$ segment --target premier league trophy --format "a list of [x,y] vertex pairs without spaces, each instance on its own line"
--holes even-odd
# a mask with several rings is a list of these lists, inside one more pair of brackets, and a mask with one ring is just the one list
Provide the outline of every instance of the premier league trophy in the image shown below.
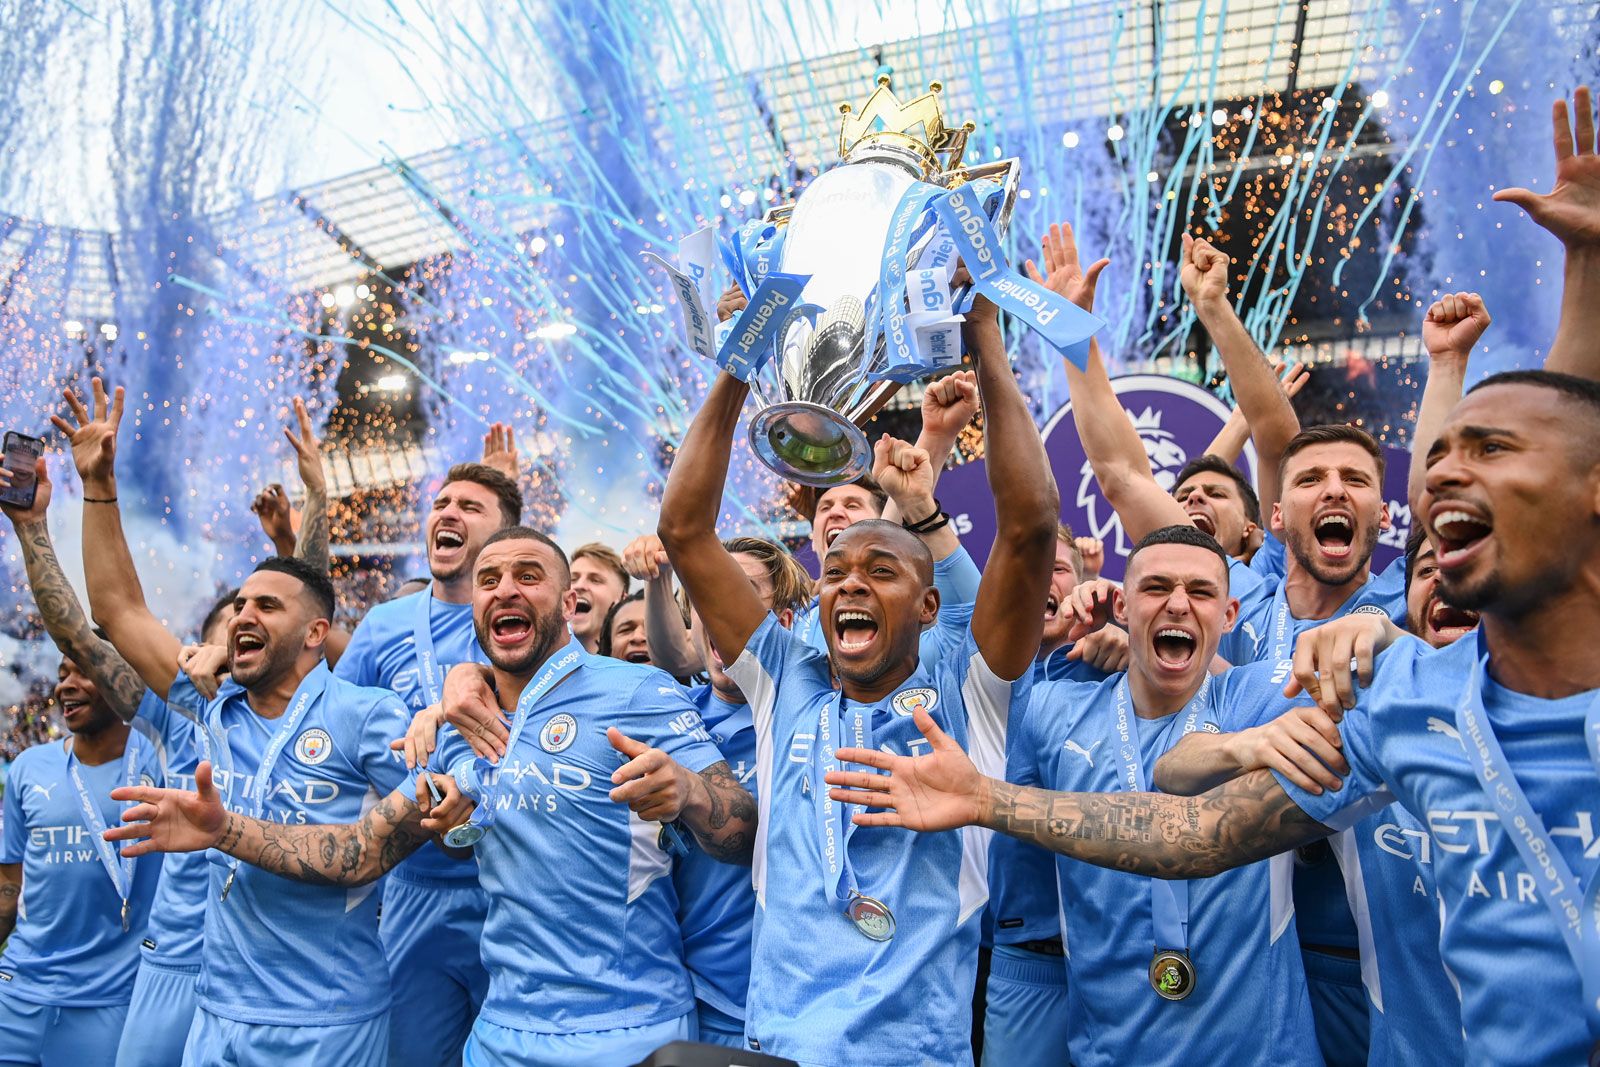
[[[962,160],[973,124],[946,126],[937,82],[909,104],[898,100],[885,74],[858,114],[848,103],[841,105],[840,162],[812,181],[795,203],[776,206],[721,244],[722,261],[749,298],[748,305],[713,344],[710,231],[694,234],[680,245],[679,268],[647,253],[673,277],[691,347],[749,384],[761,407],[748,426],[753,449],[767,466],[786,479],[819,488],[847,483],[871,468],[871,449],[861,427],[902,384],[961,365],[960,325],[976,289],[1079,358],[1099,320],[1008,269],[999,245],[1015,202],[1021,164],[1015,158],[968,166]],[[965,264],[972,280],[951,289],[958,260]]]

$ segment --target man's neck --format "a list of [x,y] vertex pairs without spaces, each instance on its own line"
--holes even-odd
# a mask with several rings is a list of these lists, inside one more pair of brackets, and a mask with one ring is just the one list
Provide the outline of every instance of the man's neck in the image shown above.
[[1484,612],[1481,622],[1490,656],[1491,675],[1499,684],[1518,693],[1542,699],[1559,699],[1600,688],[1600,657],[1593,653],[1593,635],[1600,631],[1600,567],[1579,573],[1566,591],[1541,603],[1536,609],[1514,618]]
[[75,734],[71,740],[72,750],[79,762],[87,766],[96,766],[122,758],[129,733],[129,726],[119,720],[91,733]]
[[283,715],[302,681],[315,667],[318,661],[314,660],[308,663],[299,662],[288,672],[275,679],[265,680],[256,687],[247,688],[248,705],[260,718],[275,719]]
[[1286,562],[1285,586],[1290,614],[1296,619],[1308,621],[1328,619],[1368,581],[1370,574],[1370,560],[1362,565],[1356,574],[1348,581],[1337,585],[1323,582],[1302,567],[1291,552]]
[[742,692],[736,686],[720,687],[713,682],[712,691],[717,698],[730,705],[741,706],[749,703]]
[[470,566],[460,574],[448,580],[432,579],[431,594],[434,599],[444,603],[459,605],[471,603],[472,595]]
[[846,698],[856,703],[867,704],[877,703],[900,688],[916,671],[917,661],[914,657],[909,663],[898,665],[876,680],[869,683],[858,683],[841,678],[841,688]]
[[1126,676],[1135,717],[1143,719],[1155,719],[1164,718],[1181,711],[1199,690],[1204,681],[1204,674],[1189,688],[1180,694],[1175,695],[1164,693],[1148,681],[1144,674],[1131,664]]
[[1049,642],[1042,643],[1036,657],[1036,662],[1042,663],[1049,659],[1052,654],[1062,648],[1066,647],[1069,643],[1064,638],[1053,643]]

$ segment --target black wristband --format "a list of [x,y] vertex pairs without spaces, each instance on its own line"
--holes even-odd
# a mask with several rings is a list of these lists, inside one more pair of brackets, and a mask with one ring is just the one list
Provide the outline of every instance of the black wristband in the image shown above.
[[85,496],[81,500],[87,504],[114,504],[118,502],[117,497],[105,498],[92,498]]
[[949,524],[951,518],[943,511],[936,497],[935,502],[935,510],[933,514],[919,521],[902,521],[903,528],[915,534],[927,534],[938,530]]

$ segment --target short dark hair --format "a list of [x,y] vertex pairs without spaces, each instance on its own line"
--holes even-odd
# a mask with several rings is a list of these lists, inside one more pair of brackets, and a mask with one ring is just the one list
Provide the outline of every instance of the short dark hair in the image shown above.
[[564,550],[552,539],[540,531],[524,526],[515,525],[501,529],[490,536],[484,543],[483,549],[500,542],[511,540],[532,540],[548,546],[556,555],[562,567],[565,577],[564,584],[570,584],[570,563]]
[[523,503],[520,490],[514,481],[498,469],[476,461],[453,465],[446,473],[444,485],[462,481],[474,483],[488,489],[496,496],[503,518],[505,527],[513,527],[521,522]]
[[1211,535],[1190,524],[1174,524],[1156,529],[1139,540],[1128,555],[1126,573],[1131,572],[1134,559],[1144,550],[1151,547],[1167,544],[1185,545],[1205,549],[1215,554],[1223,565],[1225,587],[1229,582],[1231,560],[1218,541]]
[[232,605],[238,596],[240,591],[238,587],[233,587],[219,596],[204,617],[199,633],[202,641],[225,610]]
[[1404,594],[1408,597],[1411,586],[1418,558],[1427,539],[1425,530],[1421,522],[1417,522],[1411,529],[1407,537],[1404,552]]
[[1174,483],[1174,493],[1190,478],[1201,473],[1213,473],[1229,478],[1236,486],[1243,502],[1246,518],[1257,526],[1262,524],[1261,510],[1257,492],[1250,482],[1239,469],[1218,455],[1206,453],[1189,460],[1180,470]]
[[1385,474],[1386,460],[1383,448],[1371,434],[1353,425],[1335,423],[1311,427],[1302,430],[1292,438],[1285,447],[1279,463],[1280,481],[1285,478],[1290,460],[1300,451],[1318,445],[1334,443],[1352,443],[1363,449],[1373,458],[1376,468],[1377,482],[1381,486]]
[[642,601],[645,597],[642,589],[620,599],[609,608],[603,621],[597,643],[597,655],[608,657],[612,655],[612,644],[611,631],[614,620],[622,607],[627,604]]
[[[1591,419],[1600,422],[1600,382],[1575,375],[1539,369],[1501,372],[1485,378],[1467,391],[1467,396],[1487,387],[1502,385],[1529,385],[1553,391],[1587,409]],[[1584,462],[1600,462],[1600,434],[1593,431],[1586,433],[1580,432],[1569,435],[1569,440],[1590,450]]]
[[271,572],[284,573],[299,580],[314,600],[321,613],[321,617],[331,620],[335,612],[335,591],[330,578],[326,572],[297,557],[272,556],[264,560],[255,567],[252,573]]
[[627,595],[631,588],[631,578],[624,565],[621,557],[615,550],[601,542],[590,542],[576,548],[571,557],[573,562],[585,558],[593,559],[602,566],[610,570],[620,579],[624,595]]
[[923,572],[929,585],[933,584],[934,562],[931,551],[923,539],[907,530],[901,524],[878,518],[872,518],[853,523],[847,530],[841,531],[840,538],[848,533],[856,537],[862,531],[870,532],[879,529],[898,542],[908,546],[910,561]]
[[868,472],[863,474],[849,483],[821,488],[799,485],[794,485],[793,504],[796,511],[809,522],[814,522],[821,495],[844,485],[853,485],[865,490],[874,498],[880,516],[887,505],[888,499],[887,493]]

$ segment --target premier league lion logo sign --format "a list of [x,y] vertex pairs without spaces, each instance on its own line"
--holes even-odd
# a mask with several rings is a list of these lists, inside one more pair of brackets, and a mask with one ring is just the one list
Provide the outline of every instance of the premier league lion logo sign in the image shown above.
[[[1182,380],[1158,375],[1129,375],[1112,380],[1122,406],[1142,439],[1156,481],[1166,490],[1171,491],[1184,464],[1203,453],[1225,423],[1230,413],[1228,406],[1206,390]],[[1103,576],[1120,581],[1132,546],[1115,512],[1104,499],[1081,444],[1069,403],[1053,415],[1042,431],[1051,465],[1059,484],[1063,518],[1078,535],[1099,537],[1107,547]],[[945,474],[939,490],[964,545],[982,565],[994,537],[993,507],[982,462],[968,463]],[[1253,480],[1255,459],[1253,448],[1248,448],[1238,467]]]

